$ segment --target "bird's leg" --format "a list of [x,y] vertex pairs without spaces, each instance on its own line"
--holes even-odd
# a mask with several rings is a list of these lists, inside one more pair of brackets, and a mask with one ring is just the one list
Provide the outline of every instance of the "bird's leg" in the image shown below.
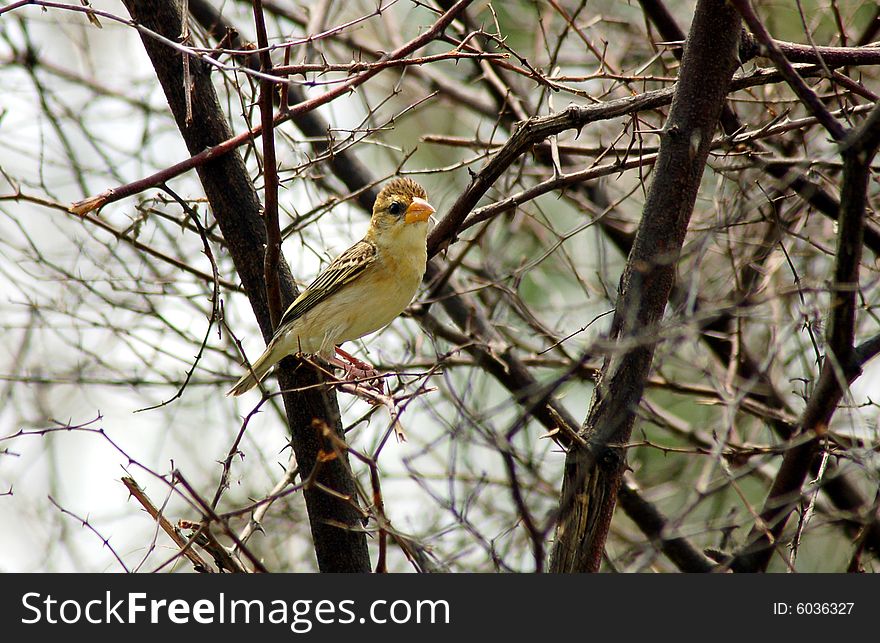
[[370,372],[374,374],[378,374],[378,371],[371,365],[352,355],[338,346],[335,349],[336,353],[342,357],[351,365],[361,370]]
[[[328,361],[332,364],[343,369],[345,375],[344,379],[349,380],[356,380],[372,378],[379,378],[382,374],[371,365],[355,357],[344,350],[337,346],[335,350],[337,354],[344,358],[345,362],[335,357],[331,357]],[[384,382],[380,379],[375,379],[372,384],[381,392],[384,391]]]

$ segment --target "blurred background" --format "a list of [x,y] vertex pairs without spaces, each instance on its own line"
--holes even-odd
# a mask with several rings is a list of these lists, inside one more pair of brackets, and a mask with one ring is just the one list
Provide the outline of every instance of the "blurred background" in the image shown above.
[[[316,570],[308,519],[300,492],[281,494],[250,527],[255,502],[270,495],[292,463],[281,399],[254,392],[234,400],[223,395],[242,372],[240,348],[253,361],[265,345],[194,171],[166,183],[197,213],[213,255],[208,258],[197,226],[169,193],[155,186],[81,217],[66,210],[71,203],[147,176],[189,157],[144,48],[121,3],[102,0],[70,8],[21,6],[0,16],[0,571],[187,571],[193,568],[121,480],[129,475],[172,523],[201,517],[169,482],[176,469],[203,498],[218,497],[217,510],[271,571]],[[565,459],[564,447],[523,407],[487,359],[513,354],[539,386],[555,382],[554,399],[580,424],[586,418],[628,247],[643,207],[669,101],[553,135],[515,160],[487,192],[467,229],[440,255],[453,296],[426,282],[410,309],[387,329],[344,347],[386,373],[407,440],[394,438],[388,409],[339,392],[347,442],[377,463],[387,520],[419,553],[418,562],[390,543],[387,564],[391,571],[532,571],[541,566],[527,522],[537,522],[549,549]],[[736,138],[719,130],[690,225],[676,290],[628,453],[627,484],[668,517],[667,534],[686,538],[699,550],[731,552],[749,531],[780,461],[780,426],[794,426],[819,373],[837,224],[790,186],[798,175],[836,196],[842,170],[836,150],[789,89],[776,78],[731,92],[728,104],[743,124]],[[329,129],[316,137],[287,122],[276,128],[283,254],[300,286],[367,230],[368,215],[330,161],[335,153],[355,156],[378,182],[404,174],[424,184],[440,218],[526,119],[561,113],[569,104],[597,105],[674,86],[677,45],[659,32],[643,2],[516,1],[473,3],[445,34],[411,56],[451,56],[387,69],[317,110]],[[866,500],[856,511],[844,511],[822,494],[823,477],[806,486],[799,514],[789,525],[787,553],[770,563],[774,571],[876,570],[877,560],[863,554],[863,527],[877,516],[878,367],[870,362],[835,415],[823,452],[823,474],[844,477]],[[274,64],[308,65],[288,78],[305,97],[319,96],[359,72],[352,61],[373,61],[428,29],[445,2],[263,2]],[[871,2],[762,2],[761,16],[774,38],[839,47],[877,40],[878,9]],[[185,46],[213,57],[212,80],[234,134],[259,123],[257,79],[245,71],[247,57],[191,16]],[[876,65],[850,65],[827,74],[804,72],[817,93],[845,123],[858,123],[880,90]],[[609,571],[676,571],[675,566],[626,510],[617,507],[603,565]],[[877,333],[877,250],[865,243],[857,337]],[[256,41],[251,3],[198,0],[213,7],[244,44]],[[259,191],[262,187],[262,148],[253,142],[238,148]],[[695,3],[668,1],[665,8],[686,33]],[[450,297],[489,325],[460,324],[442,301]],[[373,492],[368,466],[353,458],[352,467],[366,495]],[[737,74],[756,79],[769,61],[744,60]],[[728,315],[725,327],[710,327],[719,310]],[[783,178],[766,171],[773,162],[787,169]],[[879,192],[875,173],[868,189],[874,204]],[[220,474],[232,449],[227,488]],[[727,341],[726,360],[711,339]]]

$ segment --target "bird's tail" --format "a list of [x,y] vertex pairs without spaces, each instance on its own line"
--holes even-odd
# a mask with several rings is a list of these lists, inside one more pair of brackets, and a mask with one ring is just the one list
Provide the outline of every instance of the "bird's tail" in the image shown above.
[[288,353],[280,343],[273,340],[267,347],[263,353],[251,366],[249,371],[239,379],[236,383],[226,394],[228,396],[239,396],[253,388],[264,378],[274,365]]

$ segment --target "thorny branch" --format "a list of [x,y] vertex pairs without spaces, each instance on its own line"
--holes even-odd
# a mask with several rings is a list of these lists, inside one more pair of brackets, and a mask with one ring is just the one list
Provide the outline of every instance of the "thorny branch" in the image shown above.
[[[12,83],[16,70],[31,84],[33,108],[9,110],[0,215],[11,233],[0,235],[0,268],[13,293],[3,327],[17,345],[0,380],[7,409],[22,409],[0,452],[0,465],[29,458],[19,441],[39,439],[46,452],[86,436],[128,445],[126,429],[157,437],[184,477],[154,474],[166,491],[155,521],[131,523],[132,548],[112,538],[120,564],[136,570],[156,559],[163,533],[192,532],[150,568],[163,571],[194,553],[224,572],[257,569],[245,547],[269,570],[315,568],[301,544],[313,538],[302,499],[320,497],[356,518],[316,522],[366,539],[376,559],[362,570],[546,570],[555,525],[568,506],[559,502],[563,460],[584,447],[580,424],[603,359],[656,344],[655,367],[632,406],[637,436],[609,443],[632,467],[615,497],[632,522],[613,519],[602,561],[613,569],[706,571],[749,562],[737,545],[773,536],[772,554],[788,541],[769,513],[810,502],[817,516],[798,525],[799,550],[779,562],[784,569],[814,568],[809,546],[819,526],[833,524],[833,547],[847,551],[850,568],[875,567],[878,500],[859,491],[876,484],[876,440],[869,431],[877,409],[867,376],[849,386],[876,349],[876,275],[871,260],[845,259],[858,269],[858,287],[825,283],[843,254],[828,241],[849,225],[841,206],[857,161],[844,161],[821,126],[829,117],[853,131],[867,122],[878,92],[871,22],[841,17],[834,33],[805,27],[803,43],[772,41],[792,65],[764,69],[767,39],[758,28],[745,35],[712,148],[662,324],[617,346],[602,339],[625,257],[632,251],[647,187],[663,170],[657,158],[679,70],[676,26],[692,16],[671,16],[659,1],[640,2],[652,26],[620,18],[613,2],[603,16],[589,16],[582,2],[517,3],[515,11],[440,0],[446,14],[414,2],[321,4],[321,12],[266,0],[222,6],[191,0],[185,39],[85,6],[21,1],[3,8],[0,82]],[[305,406],[297,437],[314,440],[317,460],[305,464],[285,449],[283,395],[269,395],[240,410],[216,402],[238,370],[238,350],[260,342],[239,294],[267,281],[264,245],[252,276],[229,261],[236,247],[224,223],[191,216],[204,202],[188,168],[210,176],[215,163],[241,154],[249,179],[262,176],[268,213],[277,187],[277,230],[298,277],[304,280],[361,232],[351,208],[368,213],[379,186],[393,174],[414,175],[444,214],[431,236],[432,259],[423,290],[405,318],[367,342],[370,360],[384,371],[388,395],[332,379],[280,379],[291,396],[342,390],[341,434],[308,424],[325,411]],[[27,6],[45,7],[44,22],[83,19],[90,47],[102,37],[84,18],[116,22],[187,62],[174,84],[209,76],[225,115],[239,133],[196,147],[184,163],[168,166],[170,119],[141,89],[156,84],[134,67],[115,77],[113,60],[102,59],[100,77],[62,57],[31,28]],[[109,419],[100,430],[30,430],[34,417],[56,417],[74,386],[81,404],[144,407],[147,387],[175,401],[128,420]],[[856,368],[839,356],[824,321],[838,301],[854,316],[844,324]],[[869,179],[864,196],[862,245],[880,255],[875,184]],[[120,200],[171,180],[181,209],[155,199],[131,207]],[[836,411],[818,441],[802,433],[804,405]],[[22,480],[3,477],[3,502],[41,504]],[[199,90],[186,92],[183,124],[203,130]],[[155,472],[152,457],[111,449],[109,459]],[[79,202],[82,209],[117,203],[79,218],[63,206],[111,185],[122,187]],[[125,125],[109,130],[96,108],[114,105]],[[322,477],[336,466],[354,481],[346,491]],[[408,443],[389,440],[404,411]],[[89,511],[94,534],[106,533],[101,511]],[[73,506],[51,480],[44,495]],[[788,89],[794,72],[814,96]],[[199,269],[197,258],[209,251],[212,271]],[[258,210],[255,206],[231,210],[245,219]],[[794,483],[770,502],[782,478]],[[63,233],[63,245],[37,226]],[[434,27],[453,8],[455,19]],[[228,332],[210,333],[215,320]],[[273,325],[258,315],[264,334]]]

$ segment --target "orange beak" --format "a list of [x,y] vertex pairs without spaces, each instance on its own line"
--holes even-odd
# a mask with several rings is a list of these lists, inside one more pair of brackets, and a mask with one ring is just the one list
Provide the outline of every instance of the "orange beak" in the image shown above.
[[419,197],[415,197],[410,205],[407,209],[405,215],[405,224],[427,221],[430,216],[435,212],[435,208],[430,205],[427,201]]

